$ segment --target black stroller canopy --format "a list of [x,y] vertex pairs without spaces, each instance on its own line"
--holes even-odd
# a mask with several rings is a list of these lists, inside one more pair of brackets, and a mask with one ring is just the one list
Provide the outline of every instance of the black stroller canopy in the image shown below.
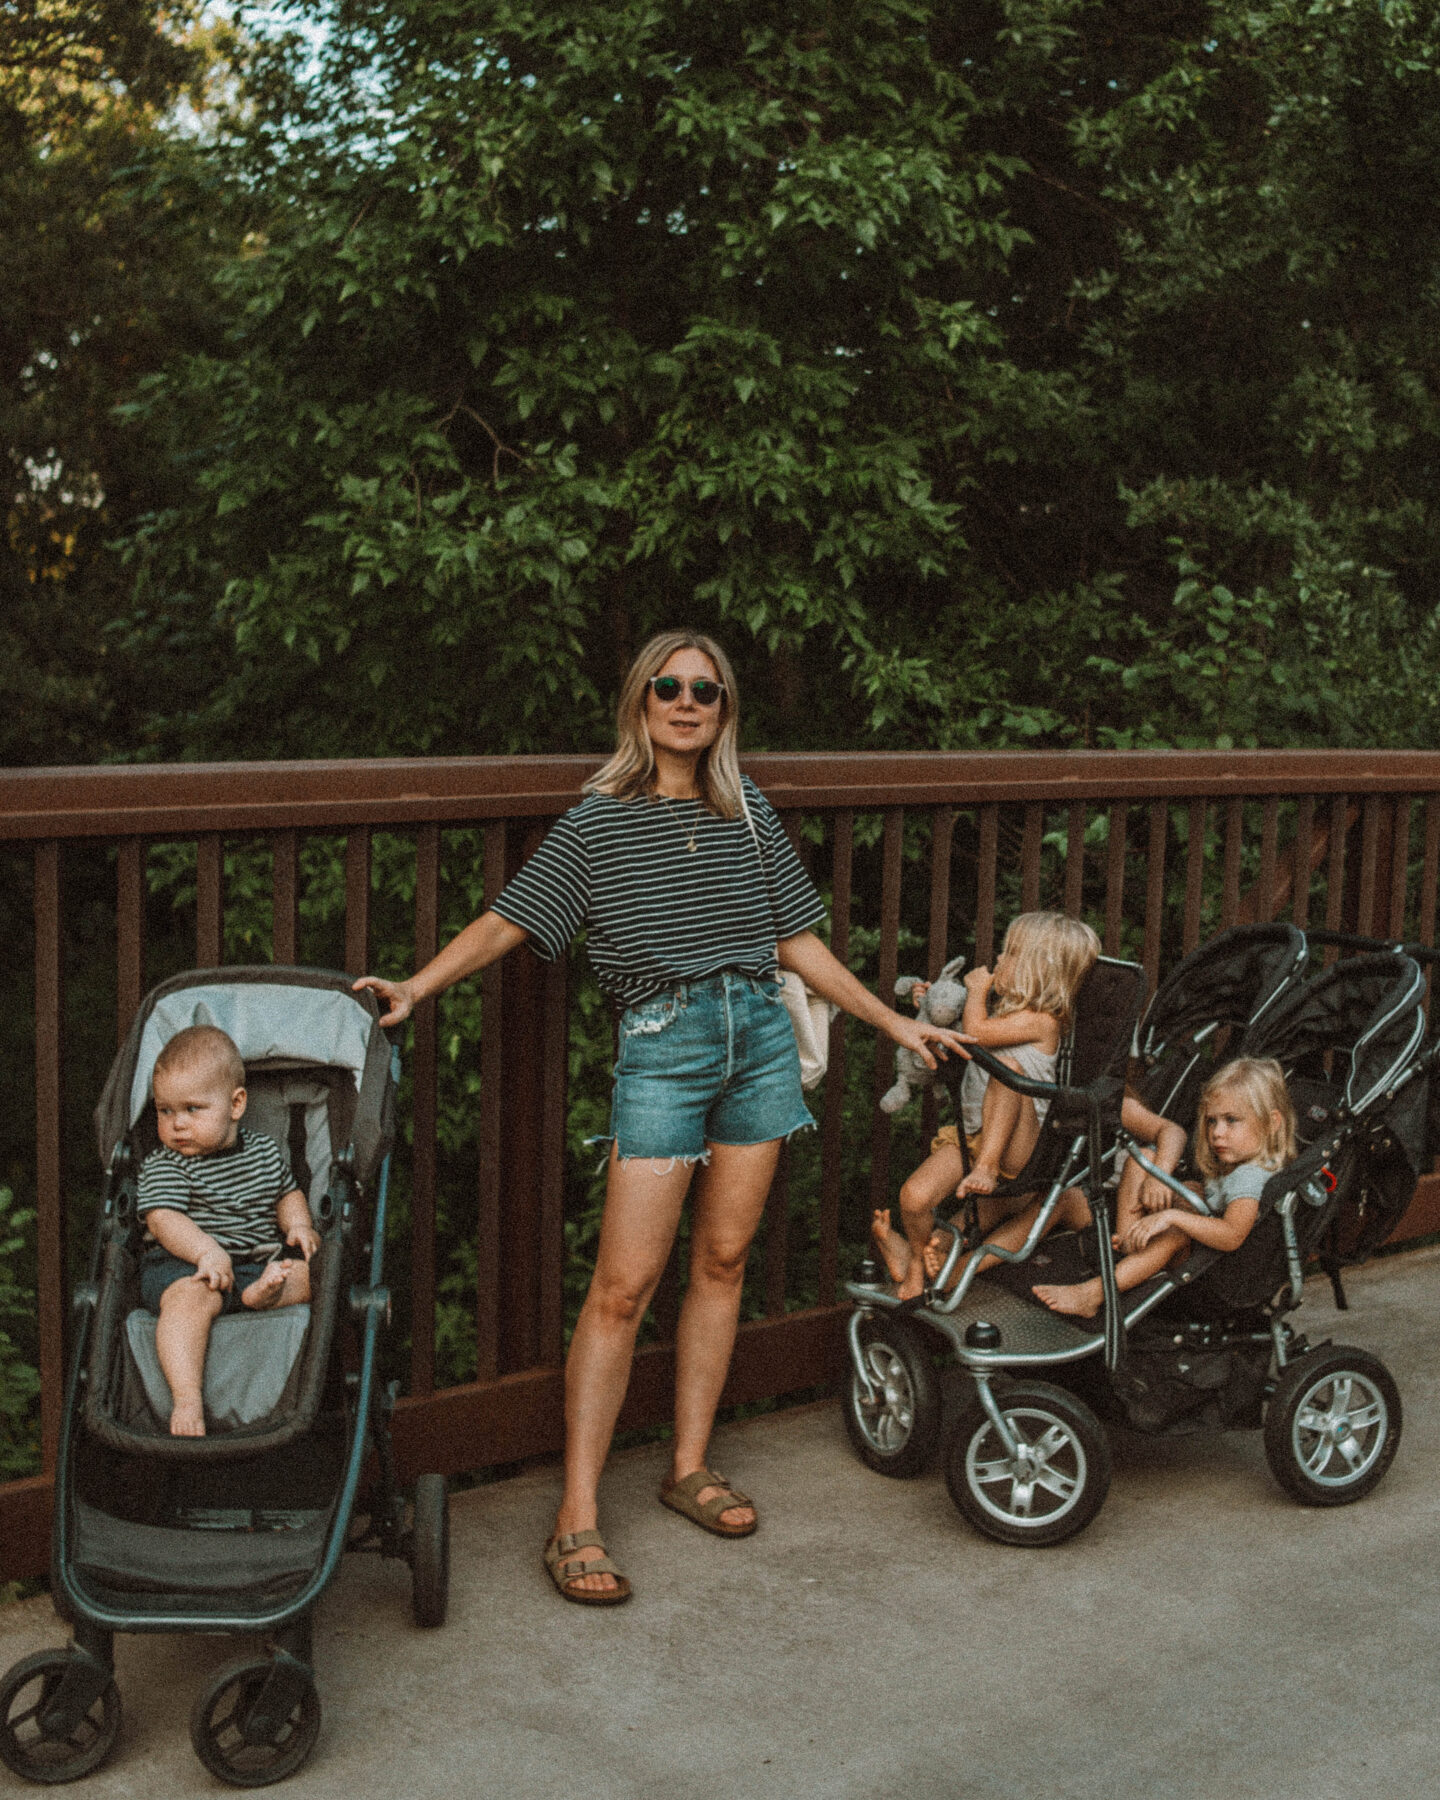
[[1158,989],[1139,1027],[1136,1046],[1140,1054],[1152,1060],[1169,1046],[1210,1023],[1246,1025],[1262,1016],[1305,966],[1308,951],[1304,934],[1291,923],[1269,923],[1230,927],[1186,956]]
[[1342,1058],[1349,1062],[1344,1072],[1343,1101],[1352,1113],[1362,1112],[1402,1074],[1425,1037],[1425,980],[1415,960],[1399,952],[1387,952],[1347,959],[1285,996],[1258,1026],[1245,1046],[1249,1054],[1276,1058],[1289,1070],[1306,1059],[1334,1052],[1338,1078]]
[[358,1180],[368,1184],[387,1148],[390,1129],[386,1096],[391,1051],[370,992],[352,993],[350,977],[340,972],[264,965],[190,971],[158,985],[145,999],[112,1066],[94,1116],[101,1164],[108,1167],[117,1149],[141,1117],[148,1102],[155,1059],[169,1039],[193,1024],[212,1024],[229,1034],[247,1065],[348,1070],[357,1092],[352,1135]]

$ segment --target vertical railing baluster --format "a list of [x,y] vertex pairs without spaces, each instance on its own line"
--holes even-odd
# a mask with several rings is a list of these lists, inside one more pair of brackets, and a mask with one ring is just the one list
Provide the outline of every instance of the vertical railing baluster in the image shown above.
[[[419,1002],[413,1011],[411,1222],[411,1310],[410,1391],[417,1396],[433,1392],[435,1357],[435,1234],[438,1145],[438,1005],[433,998]],[[415,968],[430,962],[438,949],[440,840],[438,825],[426,824],[417,830],[414,917]]]
[[[831,1023],[821,1131],[821,1187],[819,1221],[818,1298],[822,1305],[834,1304],[838,1290],[839,1225],[847,1058],[846,1015],[842,1010]],[[854,812],[844,808],[833,815],[832,896],[830,939],[832,952],[841,963],[848,966],[853,865]]]
[[1304,795],[1298,804],[1293,851],[1293,875],[1291,917],[1293,923],[1303,930],[1308,924],[1312,866],[1314,853],[1315,800],[1314,795]]
[[1113,802],[1109,808],[1109,839],[1107,851],[1105,908],[1103,946],[1106,955],[1118,955],[1122,946],[1125,868],[1129,806],[1123,802]]
[[1270,922],[1275,917],[1275,893],[1278,835],[1278,797],[1270,796],[1263,802],[1260,858],[1255,917],[1257,922]]
[[1031,802],[1025,806],[1022,842],[1021,879],[1021,910],[1027,912],[1038,910],[1040,903],[1041,865],[1044,813],[1043,803]]
[[1418,915],[1418,938],[1422,944],[1433,946],[1435,942],[1437,887],[1440,883],[1440,795],[1428,795],[1425,802],[1424,829],[1424,847]]
[[[784,1315],[789,1239],[789,1146],[783,1144],[765,1205],[764,1268],[765,1311],[767,1317],[779,1317]],[[780,814],[782,826],[793,849],[800,853],[803,841],[801,835],[802,815],[797,811],[787,809]]]
[[369,826],[352,826],[347,834],[345,856],[345,967],[348,973],[357,976],[367,972],[369,965],[370,922],[372,867],[372,834]]
[[54,1470],[58,1450],[65,1385],[65,1344],[67,1312],[67,1249],[63,1178],[62,1135],[64,1112],[64,1067],[61,844],[49,839],[36,845],[34,855],[34,909],[37,1287],[42,1465],[46,1474]]
[[1083,802],[1074,802],[1069,806],[1067,815],[1066,866],[1064,901],[1064,911],[1078,918],[1083,910],[1084,852],[1087,808]]
[[974,966],[991,966],[994,957],[998,845],[998,807],[992,803],[979,808],[979,828]]
[[[1339,929],[1343,918],[1346,847],[1349,819],[1348,797],[1337,793],[1331,801],[1327,870],[1327,893],[1325,919],[1325,930],[1334,931]],[[1334,946],[1327,946],[1323,955],[1323,965],[1328,968],[1335,962],[1339,953]]]
[[136,838],[124,838],[117,847],[117,1039],[122,1045],[143,997],[144,986],[145,933],[144,842]]
[[203,833],[197,840],[197,889],[196,948],[197,966],[207,968],[220,966],[224,961],[223,940],[223,839],[219,833]]
[[[882,893],[878,981],[878,995],[886,1005],[894,1007],[898,961],[898,939],[901,893],[904,809],[896,807],[885,810],[882,846]],[[873,1094],[875,1104],[872,1123],[870,1185],[872,1206],[878,1208],[887,1205],[889,1172],[890,1118],[878,1107],[878,1100],[893,1080],[893,1060],[887,1053],[890,1043],[876,1035]]]
[[545,1011],[543,1046],[538,1347],[540,1364],[557,1368],[564,1359],[564,1204],[569,1032],[569,962],[563,955],[546,965],[544,976]]
[[788,1243],[789,1145],[783,1143],[766,1203],[763,1266],[764,1305],[766,1318],[781,1318],[785,1312]]
[[[502,1034],[503,962],[497,961],[484,970],[481,977],[482,1006],[481,1077],[477,1211],[477,1381],[492,1380],[498,1372],[499,1338],[501,1142],[503,1043]],[[483,865],[484,905],[488,908],[500,894],[505,882],[507,824],[503,819],[488,823],[484,830]]]
[[294,830],[282,830],[271,834],[273,864],[272,885],[273,914],[272,937],[272,961],[277,965],[294,965],[298,960],[299,898],[298,837]]
[[1380,825],[1380,801],[1378,796],[1372,794],[1365,797],[1362,813],[1361,853],[1355,929],[1360,936],[1371,936],[1375,922],[1376,882]]
[[1166,847],[1169,809],[1166,801],[1150,803],[1148,826],[1146,899],[1143,958],[1147,989],[1153,991],[1158,982],[1164,908]]
[[1228,928],[1237,922],[1239,914],[1239,901],[1244,823],[1244,802],[1242,797],[1234,796],[1226,801],[1220,928]]
[[[948,934],[952,847],[957,815],[953,807],[936,807],[932,813],[931,852],[931,881],[926,973],[928,980],[935,981],[948,958]],[[934,1092],[927,1089],[922,1101],[922,1140],[928,1143],[938,1125],[938,1103]]]
[[1182,952],[1187,955],[1199,945],[1202,926],[1204,872],[1206,857],[1207,817],[1208,803],[1204,798],[1194,798],[1189,802],[1188,810],[1185,905]]
[[1411,829],[1412,801],[1410,797],[1397,795],[1393,805],[1392,848],[1390,879],[1390,903],[1387,936],[1397,942],[1405,939],[1405,922],[1407,907],[1408,870]]

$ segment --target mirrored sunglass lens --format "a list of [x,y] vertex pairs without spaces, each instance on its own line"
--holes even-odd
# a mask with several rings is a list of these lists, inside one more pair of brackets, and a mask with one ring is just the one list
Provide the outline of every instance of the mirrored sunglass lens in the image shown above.
[[691,683],[691,693],[695,702],[702,707],[709,707],[719,700],[722,690],[719,684],[702,679]]
[[681,684],[678,679],[670,677],[658,677],[652,683],[653,692],[658,700],[667,704],[674,701],[681,694]]

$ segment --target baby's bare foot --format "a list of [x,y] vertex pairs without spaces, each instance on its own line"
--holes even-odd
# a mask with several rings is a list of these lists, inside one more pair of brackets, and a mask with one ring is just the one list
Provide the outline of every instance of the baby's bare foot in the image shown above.
[[262,1272],[242,1293],[241,1300],[245,1307],[255,1310],[265,1310],[278,1305],[283,1294],[290,1267],[289,1263],[274,1262],[267,1265]]
[[956,1187],[956,1198],[963,1198],[969,1194],[989,1194],[993,1192],[999,1180],[999,1167],[977,1162]]
[[1052,1310],[1065,1315],[1091,1319],[1099,1310],[1103,1295],[1100,1281],[1095,1280],[1075,1285],[1037,1285],[1031,1289],[1035,1297]]
[[206,1435],[202,1400],[198,1398],[176,1401],[173,1405],[169,1429],[171,1435],[186,1437],[202,1437]]
[[906,1239],[892,1227],[890,1209],[884,1208],[873,1212],[871,1232],[876,1248],[891,1280],[898,1285],[904,1281],[911,1261],[910,1248]]

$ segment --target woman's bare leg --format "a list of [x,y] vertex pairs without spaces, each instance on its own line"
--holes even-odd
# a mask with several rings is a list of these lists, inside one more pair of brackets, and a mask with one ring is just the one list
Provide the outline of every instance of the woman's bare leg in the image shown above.
[[923,1255],[934,1227],[936,1207],[951,1195],[964,1173],[964,1162],[961,1151],[947,1143],[931,1153],[903,1184],[899,1197],[904,1232],[909,1248],[909,1259],[902,1279],[897,1285],[897,1293],[901,1299],[917,1297],[923,1290],[924,1280]]
[[[693,1202],[688,1284],[677,1328],[675,1433],[672,1477],[680,1481],[705,1465],[716,1410],[732,1358],[748,1249],[760,1222],[779,1156],[780,1141],[747,1146],[711,1145],[711,1159],[697,1177]],[[743,1526],[755,1521],[752,1507],[729,1508],[719,1516],[726,1525]],[[702,1505],[718,1490],[705,1487],[695,1498]]]
[[[571,1342],[565,1370],[566,1400],[565,1486],[556,1521],[557,1535],[597,1528],[597,1489],[629,1379],[638,1327],[668,1260],[694,1166],[670,1159],[621,1159],[612,1145],[596,1268]],[[615,1588],[613,1576],[599,1573],[574,1584],[595,1592]],[[597,1546],[578,1550],[570,1561],[594,1561],[604,1554]]]

